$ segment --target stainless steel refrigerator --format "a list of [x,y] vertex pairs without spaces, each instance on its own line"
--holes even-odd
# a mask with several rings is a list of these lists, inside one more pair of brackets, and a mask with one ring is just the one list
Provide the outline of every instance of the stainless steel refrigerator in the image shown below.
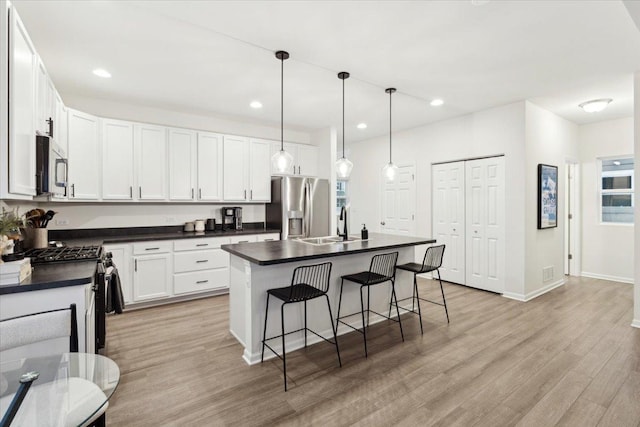
[[329,235],[330,212],[329,181],[324,179],[297,177],[273,177],[271,181],[271,203],[266,205],[266,224],[268,228],[276,228],[281,230],[281,239],[290,239],[304,237],[316,237]]

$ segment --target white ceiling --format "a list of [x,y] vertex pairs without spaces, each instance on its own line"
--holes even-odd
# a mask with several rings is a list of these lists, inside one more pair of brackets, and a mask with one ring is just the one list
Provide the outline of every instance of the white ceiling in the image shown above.
[[[633,72],[640,70],[640,34],[622,1],[492,1],[477,7],[470,1],[41,1],[18,0],[14,2],[60,94],[104,99],[194,113],[229,116],[276,125],[280,119],[280,64],[273,53],[283,48],[292,55],[285,63],[285,126],[311,131],[329,126],[341,127],[341,82],[335,73],[349,70],[352,77],[346,81],[346,103],[347,141],[356,141],[388,133],[388,97],[383,88],[398,87],[393,99],[394,132],[455,116],[526,99],[579,124],[633,115]],[[576,106],[585,100],[607,97],[615,99],[608,109],[598,114],[587,114]],[[112,79],[99,79],[90,72],[99,66],[112,72]],[[429,100],[438,97],[446,102],[441,108],[429,107]],[[249,109],[249,102],[258,98],[265,106],[260,110]],[[369,124],[365,131],[354,129],[359,121]]]

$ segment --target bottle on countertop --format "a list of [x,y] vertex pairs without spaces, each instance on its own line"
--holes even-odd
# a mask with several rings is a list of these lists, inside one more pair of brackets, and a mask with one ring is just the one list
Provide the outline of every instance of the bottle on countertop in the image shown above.
[[366,224],[363,224],[363,227],[361,231],[361,239],[363,240],[367,240],[368,238],[368,229],[366,228]]

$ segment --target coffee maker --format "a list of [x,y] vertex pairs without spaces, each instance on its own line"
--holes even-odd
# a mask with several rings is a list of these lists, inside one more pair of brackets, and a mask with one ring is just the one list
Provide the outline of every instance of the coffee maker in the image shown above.
[[243,230],[242,217],[242,207],[222,207],[222,226],[223,230]]

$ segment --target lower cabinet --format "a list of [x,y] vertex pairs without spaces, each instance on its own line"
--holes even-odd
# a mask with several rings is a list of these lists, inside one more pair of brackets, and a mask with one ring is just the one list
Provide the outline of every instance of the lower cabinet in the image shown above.
[[118,270],[126,306],[140,303],[169,301],[173,297],[179,297],[220,290],[226,290],[229,286],[229,254],[221,249],[222,244],[279,240],[279,234],[260,234],[258,235],[243,235],[227,237],[208,237],[188,239],[155,241],[135,243],[111,244],[104,245],[104,251],[111,252],[114,264]]

